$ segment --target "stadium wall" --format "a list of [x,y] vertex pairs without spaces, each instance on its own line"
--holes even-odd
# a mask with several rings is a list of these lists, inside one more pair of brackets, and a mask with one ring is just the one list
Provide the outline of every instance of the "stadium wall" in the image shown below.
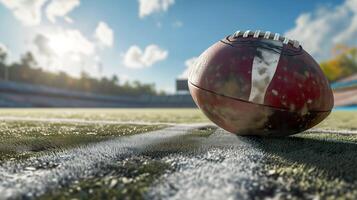
[[[137,97],[125,96],[116,96],[95,94],[86,92],[68,90],[39,85],[6,81],[0,81],[0,107],[100,107],[137,108],[166,108],[170,107],[177,108],[192,108],[196,106],[191,97],[188,93],[170,95],[156,96],[141,96]],[[335,102],[335,106],[339,107],[352,106],[357,106],[357,82],[353,80],[351,81],[341,82],[332,85],[334,92]]]
[[188,94],[181,94],[157,96],[151,96],[145,95],[137,97],[123,96],[117,96],[94,94],[92,93],[55,88],[39,85],[6,81],[0,81],[0,107],[121,107],[125,108],[144,107],[155,107],[159,108],[172,107],[189,108],[196,107],[190,95]]

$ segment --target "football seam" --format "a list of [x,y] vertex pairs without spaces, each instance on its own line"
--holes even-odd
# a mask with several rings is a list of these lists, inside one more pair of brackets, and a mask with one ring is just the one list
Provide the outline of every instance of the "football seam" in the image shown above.
[[[274,106],[268,105],[263,104],[255,103],[242,99],[240,99],[233,97],[222,94],[217,93],[211,90],[206,89],[198,86],[193,83],[192,82],[188,80],[188,83],[197,88],[213,94],[224,97],[237,101],[239,101],[251,104],[258,105],[271,108],[277,109],[279,110],[288,112],[293,113],[297,113],[297,111],[290,111],[290,110],[286,108],[282,108]],[[327,112],[331,112],[331,110],[325,110],[327,111],[321,110],[322,111],[313,110],[309,110],[309,112],[318,113]]]

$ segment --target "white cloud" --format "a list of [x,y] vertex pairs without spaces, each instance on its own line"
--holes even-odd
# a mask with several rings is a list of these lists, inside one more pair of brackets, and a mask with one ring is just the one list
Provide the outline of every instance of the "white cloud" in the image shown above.
[[[42,8],[48,0],[0,0],[6,7],[12,11],[14,15],[23,25],[28,26],[33,26],[41,24],[42,12]],[[52,23],[56,23],[56,18],[63,17],[65,21],[71,23],[73,20],[66,15],[71,11],[80,4],[80,0],[52,0],[49,4],[46,9],[46,16]]]
[[357,45],[357,0],[346,0],[343,4],[333,7],[319,7],[316,11],[309,13],[303,13],[297,18],[295,27],[285,33],[287,37],[300,41],[305,49],[314,56],[318,60],[323,60],[329,58],[331,55],[331,49],[337,44]]
[[10,55],[10,53],[8,49],[4,44],[0,43],[0,61],[3,59],[7,59]]
[[139,0],[139,17],[142,18],[143,18],[154,13],[165,12],[167,11],[169,7],[173,5],[175,2],[175,0]]
[[95,38],[99,41],[100,45],[106,46],[109,47],[113,46],[114,38],[114,33],[112,29],[104,22],[99,22],[99,23],[95,31]]
[[46,11],[46,15],[50,22],[55,23],[57,17],[63,17],[67,22],[71,23],[72,21],[73,20],[66,15],[73,10],[76,7],[80,5],[80,0],[52,0],[50,4],[47,6]]
[[49,46],[50,40],[47,36],[41,34],[37,34],[34,39],[33,42],[36,47],[41,54],[45,56],[50,57],[54,55],[55,54],[53,49]]
[[[7,46],[1,43],[0,44],[0,62],[1,60],[8,64],[11,61],[9,61],[11,58],[11,53]],[[5,60],[2,60],[3,59]]]
[[47,0],[0,0],[0,2],[4,4],[5,6],[6,7],[12,11],[14,15],[23,25],[28,26],[32,26],[40,24],[41,20],[41,9]]
[[178,20],[176,21],[171,25],[175,28],[179,28],[183,26],[183,22]]
[[122,84],[131,80],[130,76],[129,76],[126,74],[120,74],[118,75],[117,75],[119,79],[119,83]]
[[8,53],[8,49],[4,44],[0,43],[0,54],[4,54],[3,53],[7,54]]
[[75,76],[79,75],[81,70],[84,70],[89,73],[96,75],[98,68],[98,57],[96,49],[95,44],[85,37],[79,30],[73,29],[66,29],[58,27],[54,28],[50,28],[43,30],[37,34],[33,41],[33,49],[30,51],[34,52],[35,56],[39,63],[39,66],[41,66],[48,70],[55,71],[65,71],[70,74]]
[[56,32],[52,33],[47,36],[49,39],[49,45],[52,49],[57,55],[72,54],[74,54],[93,55],[95,50],[95,45],[84,36],[83,35],[79,30],[73,29],[58,29]]
[[165,84],[161,84],[163,85],[159,85],[155,88],[157,88],[157,91],[163,91],[167,94],[175,94],[176,91],[175,90],[174,86],[169,85]]
[[139,49],[141,48],[135,45],[131,46],[125,54],[124,57],[124,65],[130,68],[140,68],[149,67],[158,62],[166,59],[168,55],[168,51],[162,49],[158,46],[154,44],[151,44],[145,48],[145,50]]
[[179,77],[181,79],[187,79],[189,74],[190,69],[195,65],[198,59],[198,57],[194,57],[192,58],[191,58],[185,61],[185,64],[186,68]]

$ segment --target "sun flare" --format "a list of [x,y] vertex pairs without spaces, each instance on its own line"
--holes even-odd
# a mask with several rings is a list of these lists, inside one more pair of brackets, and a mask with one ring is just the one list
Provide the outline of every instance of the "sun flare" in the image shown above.
[[54,53],[59,56],[63,56],[71,51],[71,48],[70,48],[72,44],[71,44],[70,40],[66,37],[60,34],[56,34],[58,35],[51,35],[49,38],[49,46]]

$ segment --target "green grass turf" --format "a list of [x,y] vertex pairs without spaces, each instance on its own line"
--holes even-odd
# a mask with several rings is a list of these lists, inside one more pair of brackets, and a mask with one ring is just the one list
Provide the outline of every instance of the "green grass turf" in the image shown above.
[[340,129],[353,130],[357,130],[357,111],[333,111],[323,122],[316,126],[317,128],[336,129],[336,130]]
[[99,141],[110,139],[114,137],[123,136],[146,132],[166,127],[162,125],[138,125],[94,124],[67,123],[41,122],[7,121],[9,122],[2,122],[0,122],[0,161],[10,159],[10,160],[27,158],[42,152],[58,150]]
[[[260,149],[265,152],[267,156],[262,175],[270,180],[272,189],[278,184],[285,188],[281,193],[281,199],[310,199],[317,195],[322,199],[357,199],[357,140],[357,135],[348,135],[317,133],[303,133],[288,137],[278,138],[248,138]],[[126,133],[132,134],[147,130],[162,128],[157,126],[110,125],[90,124],[62,123],[32,122],[4,122],[0,123],[0,152],[5,153],[2,157],[7,159],[15,157],[27,157],[40,152],[58,148],[64,148],[89,142],[93,142],[122,135]],[[91,120],[138,121],[157,122],[192,123],[209,121],[198,109],[54,109],[0,109],[0,116],[10,116],[44,118],[67,118]],[[166,165],[155,160],[148,160],[149,166],[158,166],[159,171],[153,172],[149,170],[153,175],[145,178],[146,171],[145,166],[140,173],[136,174],[140,167],[124,176],[119,174],[105,175],[96,179],[80,181],[66,190],[70,195],[69,197],[81,197],[77,195],[96,194],[109,194],[105,197],[113,197],[110,195],[124,195],[129,190],[129,194],[140,194],[131,196],[140,198],[148,186],[147,184],[161,175],[162,171],[168,169]],[[325,120],[315,128],[341,130],[357,130],[357,112],[351,111],[335,111]],[[208,137],[212,130],[202,131],[195,131],[196,137],[188,140],[193,148],[199,146],[199,137]],[[160,144],[160,149],[169,153],[174,153],[181,150],[180,144],[173,146],[169,144]],[[131,176],[137,178],[130,178],[139,182],[126,180]],[[113,193],[110,187],[114,188],[114,192],[119,189],[119,193]],[[160,152],[155,150],[149,157]],[[97,182],[99,190],[95,189]],[[43,144],[38,147],[37,144]],[[64,194],[59,192],[60,196]],[[94,184],[94,188],[90,187]]]
[[9,116],[43,118],[55,118],[95,120],[102,120],[125,121],[133,121],[156,122],[185,123],[208,122],[208,119],[197,109],[149,109],[151,108],[143,109],[110,109],[112,108],[104,109],[83,109],[79,108],[63,109],[54,109],[0,109],[0,116]]
[[[253,140],[257,147],[267,153],[268,158],[265,167],[265,175],[272,180],[272,187],[277,184],[285,186],[285,191],[282,191],[280,198],[285,199],[311,199],[315,197],[318,199],[357,199],[357,134],[332,134],[315,132],[317,133],[302,133],[288,137],[278,138],[254,138]],[[339,130],[357,130],[357,112],[351,111],[334,111],[327,119],[317,126],[317,128]]]
[[[199,109],[149,109],[110,109],[112,108],[104,109],[85,109],[81,108],[61,109],[49,109],[0,109],[0,116],[24,117],[43,118],[83,119],[86,120],[100,120],[123,121],[132,121],[155,122],[185,123],[189,123],[210,122],[202,113]],[[343,129],[357,129],[357,111],[333,111],[326,120],[324,120],[321,124],[316,127],[320,128]]]
[[[176,153],[180,154],[189,149],[191,150],[199,147],[199,143],[204,139],[208,138],[216,129],[216,127],[208,127],[191,130],[188,134],[180,136],[172,140],[151,146],[150,150],[142,155],[129,158],[115,162],[105,169],[104,172],[92,178],[78,181],[68,186],[64,187],[59,190],[47,193],[39,198],[43,200],[52,199],[60,200],[69,199],[144,199],[147,191],[152,184],[159,179],[160,176],[166,172],[175,170],[169,163],[163,162],[160,158],[166,155]],[[183,141],[181,143],[176,141]]]
[[[357,134],[332,134],[315,132],[317,133],[302,133],[288,137],[274,138],[249,138],[256,146],[266,153],[267,157],[262,175],[268,178],[271,182],[271,189],[273,189],[278,185],[284,188],[279,197],[281,199],[357,199]],[[314,128],[329,129],[338,131],[349,130],[357,130],[357,111],[333,111],[328,118]]]
[[78,181],[70,185],[56,191],[50,192],[38,198],[40,200],[56,200],[79,199],[97,200],[98,199],[143,199],[145,194],[152,183],[154,181],[161,175],[172,168],[169,164],[145,157],[132,157],[130,159],[113,163],[108,167],[106,172],[90,179]]
[[277,138],[254,138],[253,142],[257,147],[266,152],[268,158],[264,170],[264,174],[272,180],[271,186],[282,185],[285,189],[282,193],[281,199],[289,198],[288,193],[292,199],[311,199],[316,196],[320,199],[357,199],[357,135],[319,134],[306,134],[302,133],[291,137]]

